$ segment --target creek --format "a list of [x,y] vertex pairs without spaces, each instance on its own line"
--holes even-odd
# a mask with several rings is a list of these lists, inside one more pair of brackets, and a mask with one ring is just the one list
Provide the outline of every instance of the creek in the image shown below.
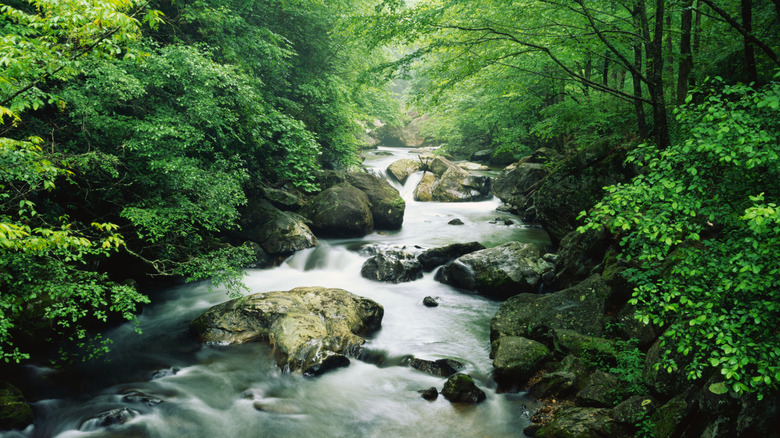
[[[376,232],[359,239],[321,240],[319,247],[298,252],[277,268],[248,271],[245,281],[251,292],[287,290],[300,286],[338,287],[379,302],[385,311],[381,329],[367,338],[362,360],[353,358],[349,366],[313,378],[284,372],[276,366],[269,346],[257,343],[226,347],[200,346],[188,336],[188,323],[209,307],[229,299],[223,291],[210,289],[206,282],[178,286],[156,293],[138,317],[143,334],[137,335],[128,323],[106,334],[114,341],[106,358],[55,370],[44,366],[27,366],[20,387],[34,395],[35,426],[21,432],[6,432],[3,436],[46,437],[205,437],[522,437],[535,401],[525,394],[498,393],[491,377],[489,323],[501,303],[438,283],[429,272],[420,280],[395,285],[362,279],[359,271],[368,254],[356,250],[365,246],[431,248],[457,242],[478,241],[488,247],[514,240],[535,243],[544,249],[550,244],[543,230],[524,224],[515,216],[497,211],[498,199],[469,203],[419,203],[412,200],[413,189],[420,177],[419,172],[403,185],[394,182],[407,204],[402,230]],[[429,375],[401,364],[409,356],[431,360],[451,358],[462,362],[479,387],[488,394],[485,403],[465,406],[453,404],[441,397],[426,402],[417,391],[434,386],[440,391],[446,379]],[[369,154],[364,165],[383,174],[388,164],[399,158],[417,158],[408,149],[382,148]],[[108,410],[127,408],[134,415],[128,422],[100,428],[88,420]],[[431,309],[422,305],[423,297],[434,296],[440,305]],[[454,218],[462,219],[464,225],[447,225]]]

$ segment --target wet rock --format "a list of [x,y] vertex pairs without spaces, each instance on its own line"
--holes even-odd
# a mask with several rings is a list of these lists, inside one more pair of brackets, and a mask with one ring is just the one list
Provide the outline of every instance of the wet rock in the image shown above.
[[311,228],[318,235],[338,237],[361,237],[372,232],[374,228],[374,222],[371,210],[371,204],[367,195],[362,191],[349,184],[339,183],[325,190],[308,202],[302,209],[300,214],[312,221]]
[[572,354],[595,361],[599,361],[611,363],[615,363],[617,352],[613,342],[603,338],[583,335],[573,330],[561,329],[555,329],[553,332],[553,344],[556,352],[563,355]]
[[445,398],[451,402],[466,403],[474,404],[482,402],[486,399],[486,394],[476,386],[471,377],[467,375],[458,373],[450,377],[444,385],[441,393]]
[[395,230],[400,229],[402,225],[405,209],[405,202],[401,197],[399,192],[388,181],[373,174],[364,172],[355,172],[347,175],[347,180],[349,184],[362,191],[368,196],[373,221],[375,229]]
[[299,370],[305,374],[317,374],[334,367],[347,365],[346,355],[355,355],[366,340],[361,335],[376,330],[380,326],[383,315],[383,307],[372,300],[360,297],[343,290],[318,287],[301,287],[292,290],[260,293],[228,301],[211,308],[191,322],[190,329],[198,341],[209,344],[224,345],[257,341],[269,343],[274,349],[278,366],[293,371]]
[[607,302],[611,295],[611,290],[599,275],[595,275],[575,286],[555,293],[541,295],[529,294],[520,294],[506,300],[491,321],[491,340],[496,340],[503,336],[521,336],[542,342],[551,341],[551,329],[568,329],[590,336],[600,336],[603,332],[603,317]]
[[16,387],[5,381],[0,381],[0,430],[20,429],[24,429],[34,421],[34,415],[31,407],[26,401],[20,390]]
[[551,357],[549,349],[541,343],[521,337],[507,336],[500,339],[493,344],[493,363],[495,380],[504,385],[523,384],[538,371],[543,363]]
[[387,169],[388,174],[394,178],[402,184],[404,184],[408,178],[408,177],[421,169],[422,163],[418,160],[404,158],[396,161],[390,164]]
[[585,407],[562,407],[556,411],[551,422],[537,431],[536,436],[549,437],[598,438],[608,437],[613,438],[632,437],[628,430],[618,423],[609,415],[609,410],[605,409]]
[[531,193],[540,186],[549,173],[549,171],[544,165],[535,163],[523,163],[509,170],[504,171],[493,180],[492,191],[495,196],[511,207],[512,211],[522,211],[527,200]]
[[175,366],[170,368],[160,369],[152,372],[150,376],[150,380],[154,380],[175,375],[181,370]]
[[449,225],[464,225],[464,223],[461,219],[457,218],[448,222]]
[[386,251],[378,254],[368,259],[361,267],[361,276],[368,279],[385,282],[394,283],[413,281],[423,277],[423,271],[422,266],[415,256],[404,251]]
[[280,210],[264,200],[253,200],[245,207],[241,220],[241,231],[231,232],[234,236],[257,243],[267,253],[271,255],[288,255],[299,250],[315,246],[317,242],[316,237],[307,224],[307,220],[295,213]]
[[433,361],[415,358],[410,358],[407,363],[411,367],[420,371],[437,376],[446,377],[454,374],[464,368],[464,364],[456,360],[446,358]]
[[441,247],[433,248],[425,251],[417,257],[425,271],[431,271],[436,267],[450,262],[461,256],[477,251],[485,249],[484,245],[477,242],[470,242],[466,243],[457,243]]
[[420,390],[421,396],[425,399],[431,401],[436,400],[438,397],[438,391],[435,387],[431,387],[429,388],[424,390]]
[[122,398],[124,401],[129,402],[144,404],[148,406],[153,406],[159,404],[163,402],[163,400],[157,397],[149,395],[136,390],[125,393]]
[[493,149],[487,149],[483,150],[480,150],[473,153],[470,157],[470,161],[483,162],[488,162],[492,157],[493,153]]
[[497,247],[481,250],[460,257],[448,265],[444,266],[441,271],[440,282],[460,288],[478,292],[486,296],[500,299],[504,299],[519,293],[532,293],[537,291],[542,273],[547,269],[552,268],[546,262],[539,258],[539,249],[531,243],[510,242]]
[[125,423],[137,416],[140,412],[127,408],[118,408],[103,412],[92,418],[83,421],[79,427],[79,430],[84,431],[93,431],[102,428]]
[[427,307],[437,307],[439,304],[434,298],[430,296],[426,296],[423,300],[423,304]]

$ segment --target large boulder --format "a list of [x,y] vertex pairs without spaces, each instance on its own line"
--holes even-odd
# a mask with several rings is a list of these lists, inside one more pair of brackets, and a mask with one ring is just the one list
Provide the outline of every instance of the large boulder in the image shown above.
[[465,374],[457,373],[449,378],[443,387],[441,393],[445,398],[451,402],[466,403],[474,404],[482,402],[486,399],[486,394],[475,385],[471,377]]
[[396,230],[401,228],[403,221],[405,209],[405,201],[402,199],[398,190],[391,186],[388,181],[375,175],[364,172],[355,172],[347,175],[347,181],[354,187],[361,190],[367,195],[371,205],[370,208],[375,228],[379,229]]
[[578,356],[572,355],[568,355],[561,360],[557,365],[555,369],[542,375],[529,389],[529,393],[534,397],[539,398],[559,398],[568,396],[570,393],[578,391],[582,389],[589,374],[588,364]]
[[373,132],[382,145],[394,147],[417,147],[421,146],[425,143],[425,139],[420,132],[421,126],[429,120],[429,116],[425,115],[422,116],[412,113],[408,122],[403,125],[391,125],[387,124],[379,127]]
[[633,436],[630,432],[610,416],[610,411],[606,409],[583,407],[570,407],[564,406],[555,412],[552,421],[537,431],[536,436],[542,437],[579,438],[602,438],[606,437],[615,438],[629,437]]
[[446,246],[429,249],[419,255],[418,259],[425,271],[430,271],[437,267],[450,262],[464,255],[477,251],[485,249],[484,245],[478,242],[470,242],[466,243],[459,243],[451,244]]
[[361,336],[379,328],[384,312],[382,306],[371,300],[357,296],[344,290],[318,287],[301,287],[292,290],[260,293],[236,299],[214,306],[196,318],[190,325],[191,332],[202,343],[225,345],[257,341],[269,343],[274,349],[278,366],[293,371],[299,370],[306,374],[318,374],[332,367],[349,364],[346,355],[355,355],[366,340]]
[[604,196],[603,187],[630,180],[633,175],[632,168],[624,167],[625,151],[612,148],[607,140],[599,140],[559,163],[534,194],[534,204],[538,220],[547,231],[553,243],[557,244],[568,233],[572,231],[579,225],[577,217],[581,211],[589,209]]
[[511,297],[502,304],[491,322],[491,341],[507,336],[520,336],[543,342],[550,342],[552,329],[570,329],[582,334],[592,336],[601,336],[604,328],[603,318],[611,292],[609,286],[597,274],[575,286],[555,293],[542,295],[528,294],[521,294]]
[[325,190],[313,198],[301,210],[301,214],[312,222],[311,229],[319,235],[338,237],[361,237],[372,232],[374,228],[374,222],[369,197],[362,191],[348,183],[339,183]]
[[430,172],[425,172],[417,186],[415,188],[413,195],[415,201],[422,202],[428,202],[433,201],[433,189],[437,181],[436,175]]
[[315,246],[317,242],[317,238],[308,226],[305,218],[293,212],[280,210],[265,200],[256,199],[249,202],[242,215],[241,224],[241,230],[233,233],[241,238],[255,242],[269,255],[287,255],[299,250]]
[[490,196],[491,178],[483,176],[473,175],[443,157],[435,157],[427,166],[430,173],[426,172],[414,192],[414,199],[421,202],[431,201],[446,202],[468,202],[481,200]]
[[4,381],[0,381],[0,430],[19,429],[24,429],[29,425],[33,423],[34,418],[32,408],[26,401],[20,390],[11,384]]
[[439,359],[434,361],[415,358],[411,357],[406,362],[410,367],[429,374],[442,377],[449,377],[465,367],[464,364],[456,360],[447,358],[443,359]]
[[556,264],[556,273],[552,284],[558,289],[563,289],[571,286],[595,273],[601,273],[604,259],[612,241],[604,227],[597,230],[589,229],[584,234],[575,230],[565,235],[559,244],[558,257]]
[[494,195],[510,206],[513,211],[523,211],[528,197],[535,189],[539,187],[549,173],[548,168],[542,164],[536,163],[522,163],[513,168],[504,171],[493,180],[492,189]]
[[578,406],[599,407],[614,407],[619,401],[623,394],[620,383],[617,377],[613,375],[600,370],[595,370],[586,381],[582,390],[577,393],[575,399]]
[[484,295],[495,298],[502,299],[521,293],[532,293],[538,291],[540,279],[545,270],[552,269],[551,265],[539,257],[539,249],[531,243],[509,242],[500,246],[470,253],[460,257],[440,270],[439,280],[443,283],[467,290],[476,291]]
[[538,371],[543,363],[551,357],[550,351],[544,344],[521,337],[506,336],[493,343],[492,355],[494,359],[493,363],[494,369],[494,379],[503,385],[523,384]]
[[381,252],[367,260],[363,265],[361,269],[361,276],[373,280],[392,283],[398,283],[412,281],[423,277],[423,270],[421,265],[413,255],[404,251],[396,250],[392,251]]
[[415,160],[406,158],[402,158],[390,164],[387,169],[388,174],[394,178],[402,184],[404,184],[408,178],[408,177],[421,169],[422,164],[419,160]]

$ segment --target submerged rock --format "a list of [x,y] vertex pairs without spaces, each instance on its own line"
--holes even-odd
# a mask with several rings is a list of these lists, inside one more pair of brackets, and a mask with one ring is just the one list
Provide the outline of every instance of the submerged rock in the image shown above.
[[84,431],[93,431],[102,428],[125,423],[137,416],[140,412],[127,408],[118,408],[103,412],[92,418],[83,421],[79,427],[79,430]]
[[355,355],[365,340],[361,335],[379,329],[383,315],[383,308],[378,303],[343,290],[318,287],[301,287],[292,290],[260,293],[228,301],[211,308],[194,320],[189,327],[198,341],[210,344],[225,345],[255,341],[265,342],[274,347],[278,367],[294,371],[299,370],[306,374],[318,374],[331,368],[349,364],[346,355]]
[[427,307],[437,307],[439,304],[434,298],[430,296],[426,296],[423,300],[423,304]]
[[450,377],[444,385],[441,393],[445,398],[451,402],[466,403],[474,404],[482,402],[486,399],[486,394],[476,386],[471,377],[465,374],[458,373]]
[[547,270],[552,269],[551,265],[539,257],[539,249],[531,243],[510,242],[498,247],[477,251],[460,257],[448,265],[442,268],[439,280],[443,283],[464,289],[474,291],[493,298],[504,299],[520,293],[530,293],[537,292],[542,274]]
[[368,279],[385,282],[396,283],[412,281],[423,277],[423,273],[422,266],[413,255],[403,251],[386,251],[378,254],[368,259],[361,268],[361,276]]
[[430,387],[430,388],[423,390],[417,391],[422,394],[422,398],[423,398],[430,401],[435,400],[438,398],[438,394],[439,394],[436,388],[434,387]]

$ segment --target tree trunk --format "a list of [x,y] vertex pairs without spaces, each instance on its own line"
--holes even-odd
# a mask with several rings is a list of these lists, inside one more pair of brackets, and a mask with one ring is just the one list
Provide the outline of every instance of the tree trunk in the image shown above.
[[602,69],[603,84],[606,88],[608,85],[609,63],[609,58],[607,53],[604,58],[603,71]]
[[[633,86],[633,92],[636,97],[641,99],[642,93],[642,82],[639,71],[642,69],[643,62],[642,49],[642,42],[638,40],[633,45],[635,69],[631,71]],[[640,99],[635,99],[634,104],[638,127],[639,135],[643,139],[648,137],[649,131],[646,121],[644,109],[644,104]],[[643,19],[642,11],[644,7],[644,0],[638,0],[633,11],[633,19],[638,29]]]
[[692,10],[693,0],[687,0],[681,15],[681,29],[680,52],[680,60],[678,70],[677,84],[676,105],[682,105],[685,101],[687,94],[690,74],[693,68],[693,60],[691,48],[691,36],[693,12]]
[[655,20],[653,33],[653,37],[650,47],[649,59],[651,68],[650,75],[650,91],[653,110],[654,134],[656,144],[659,148],[663,149],[667,147],[669,143],[667,122],[664,98],[663,73],[664,64],[663,51],[664,10],[665,0],[656,0]]
[[745,35],[743,39],[744,43],[744,47],[745,63],[747,82],[757,82],[758,80],[754,46],[749,36],[752,34],[752,0],[741,0],[742,20],[742,24],[745,30]]

